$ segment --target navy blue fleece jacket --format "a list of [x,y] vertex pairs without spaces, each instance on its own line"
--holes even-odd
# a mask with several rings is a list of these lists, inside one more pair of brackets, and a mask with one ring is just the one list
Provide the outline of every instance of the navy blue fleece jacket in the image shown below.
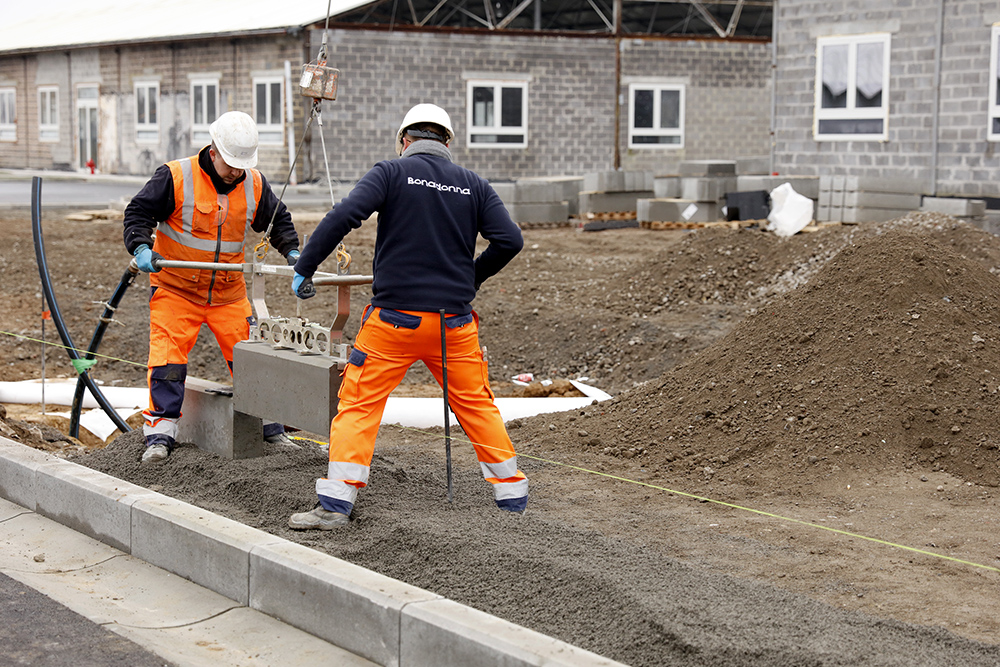
[[[353,190],[325,216],[309,240],[295,266],[296,272],[310,278],[346,235],[377,211],[378,224],[373,263],[372,305],[389,309],[468,314],[479,285],[504,267],[523,248],[521,232],[488,182],[473,172],[454,164],[445,146],[425,139],[412,145],[401,159],[379,162],[357,184]],[[475,247],[479,233],[490,243],[477,258]]]

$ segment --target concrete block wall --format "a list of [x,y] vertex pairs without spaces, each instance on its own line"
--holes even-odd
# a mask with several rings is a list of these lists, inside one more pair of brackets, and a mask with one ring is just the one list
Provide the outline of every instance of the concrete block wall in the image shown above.
[[[657,173],[676,173],[680,161],[702,159],[728,159],[769,154],[770,145],[769,129],[771,93],[771,44],[762,42],[725,42],[704,40],[674,41],[630,39],[622,41],[622,95],[626,102],[621,109],[623,121],[620,131],[621,165],[625,170],[650,169]],[[685,114],[684,147],[680,149],[662,148],[628,149],[628,82],[658,79],[685,84]]]
[[[137,44],[0,57],[0,87],[14,86],[17,94],[17,141],[0,143],[0,167],[77,170],[79,159],[76,103],[77,85],[94,84],[100,88],[100,114],[98,170],[107,173],[149,175],[163,162],[195,154],[204,144],[191,140],[190,73],[211,72],[219,74],[219,111],[240,110],[253,114],[253,73],[283,70],[286,58],[293,64],[293,84],[298,95],[296,72],[303,62],[303,37],[273,36],[231,39],[180,41],[170,44]],[[136,142],[135,82],[143,79],[159,82],[158,141],[151,143]],[[59,142],[38,142],[38,86],[56,84],[59,88]],[[262,145],[259,150],[259,167],[272,182],[283,182],[288,169],[288,149],[283,140],[282,145]],[[296,127],[300,129],[307,106],[297,103]]]
[[[377,161],[394,158],[394,135],[406,110],[414,104],[431,100],[449,111],[456,136],[450,147],[457,162],[491,180],[515,180],[521,178],[579,174],[613,168],[614,104],[614,45],[612,41],[563,37],[374,32],[361,30],[335,30],[330,33],[330,64],[342,70],[341,93],[323,117],[328,126],[326,141],[334,179],[356,179]],[[528,149],[470,147],[467,139],[466,94],[467,79],[500,79],[513,77],[527,78]],[[314,49],[319,47],[322,31],[313,32]],[[384,64],[373,68],[372,62]]]
[[[944,12],[937,174],[933,173],[933,150],[934,80],[939,4],[935,2],[916,3],[893,0],[873,0],[861,6],[852,0],[784,0],[776,5],[778,30],[774,153],[776,172],[797,175],[841,175],[907,178],[916,184],[919,193],[991,196],[1000,193],[1000,158],[994,145],[986,141],[990,30],[989,23],[1000,18],[995,5],[977,0],[948,0]],[[888,31],[891,35],[888,141],[816,141],[813,137],[817,36]]]
[[[558,175],[577,175],[614,169],[615,104],[619,93],[614,88],[614,43],[604,39],[499,35],[450,35],[447,39],[424,33],[388,33],[340,30],[331,32],[331,61],[344,72],[343,96],[334,112],[337,123],[351,122],[351,132],[331,139],[337,144],[330,152],[337,178],[358,178],[357,166],[392,157],[391,135],[409,104],[426,100],[428,93],[450,112],[457,136],[451,147],[457,161],[490,179],[501,180]],[[627,97],[629,79],[690,77],[686,92],[686,148],[627,150],[627,104],[623,108],[619,136],[622,171],[674,171],[680,159],[762,154],[768,147],[769,73],[770,53],[768,43],[638,40],[623,41],[622,94]],[[486,78],[490,75],[528,77],[528,149],[468,148],[466,136],[466,78]],[[371,61],[397,63],[398,79],[368,66]]]

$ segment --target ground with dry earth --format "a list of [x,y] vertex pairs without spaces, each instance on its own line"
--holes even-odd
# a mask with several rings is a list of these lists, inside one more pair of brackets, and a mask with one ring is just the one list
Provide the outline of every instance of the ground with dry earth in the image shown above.
[[[578,411],[538,416],[508,424],[533,488],[528,514],[519,518],[497,513],[459,430],[455,446],[455,503],[446,503],[442,432],[383,426],[368,488],[362,491],[350,528],[334,534],[293,533],[283,526],[288,514],[313,505],[313,480],[325,470],[323,454],[313,445],[245,461],[224,461],[184,446],[161,466],[139,466],[140,438],[133,431],[104,448],[70,441],[23,406],[7,405],[4,434],[403,580],[633,665],[940,665],[1000,663],[995,591],[1000,571],[997,486],[1000,481],[1000,289],[1000,239],[945,216],[914,214],[887,224],[835,227],[782,240],[759,229],[679,231],[619,230],[585,233],[569,229],[526,230],[524,251],[505,271],[482,287],[476,303],[491,361],[491,380],[499,393],[513,393],[510,376],[524,372],[551,379],[585,376],[616,398]],[[45,238],[60,305],[76,342],[88,341],[102,306],[92,303],[109,297],[127,261],[117,221],[67,222],[63,212],[45,213]],[[0,252],[0,297],[5,335],[0,335],[0,381],[39,377],[39,343],[9,334],[39,339],[41,299],[28,218],[8,212],[0,222],[8,241]],[[144,378],[146,287],[140,279],[121,307],[100,351],[119,360],[102,360],[91,374],[108,384],[140,385]],[[190,365],[192,374],[223,381],[228,373],[205,332]],[[369,272],[375,223],[347,237],[356,272]],[[292,314],[296,306],[283,284],[271,285],[267,302],[274,312]],[[322,294],[301,307],[310,320],[329,320],[331,297]],[[47,374],[73,375],[64,355],[50,347]],[[426,395],[430,374],[415,369],[403,390]],[[295,211],[300,233],[315,228],[317,213]],[[357,314],[368,297],[356,288],[352,308]]]

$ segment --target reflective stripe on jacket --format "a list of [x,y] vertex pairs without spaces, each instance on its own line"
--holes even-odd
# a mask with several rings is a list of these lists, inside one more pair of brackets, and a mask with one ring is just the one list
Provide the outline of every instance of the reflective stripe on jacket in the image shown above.
[[[175,208],[169,218],[158,225],[153,250],[168,260],[222,263],[243,263],[246,233],[252,222],[261,197],[262,181],[260,173],[254,169],[247,170],[247,177],[227,195],[218,194],[209,175],[199,167],[198,156],[167,162],[173,180]],[[151,285],[165,288],[199,304],[223,304],[235,302],[246,297],[246,287],[242,272],[166,268],[150,275]]]

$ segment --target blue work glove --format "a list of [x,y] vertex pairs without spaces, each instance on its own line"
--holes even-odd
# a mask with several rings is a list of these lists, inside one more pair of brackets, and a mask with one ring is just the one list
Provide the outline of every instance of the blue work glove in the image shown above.
[[296,272],[294,274],[292,285],[293,291],[298,298],[303,299],[307,299],[315,296],[316,292],[311,278],[308,278]]
[[293,248],[286,256],[287,262],[289,266],[294,266],[299,258],[300,254],[299,250]]
[[136,248],[134,255],[136,259],[137,265],[140,270],[147,273],[159,272],[161,268],[154,266],[154,261],[164,259],[160,254],[152,251],[148,245],[143,244]]

